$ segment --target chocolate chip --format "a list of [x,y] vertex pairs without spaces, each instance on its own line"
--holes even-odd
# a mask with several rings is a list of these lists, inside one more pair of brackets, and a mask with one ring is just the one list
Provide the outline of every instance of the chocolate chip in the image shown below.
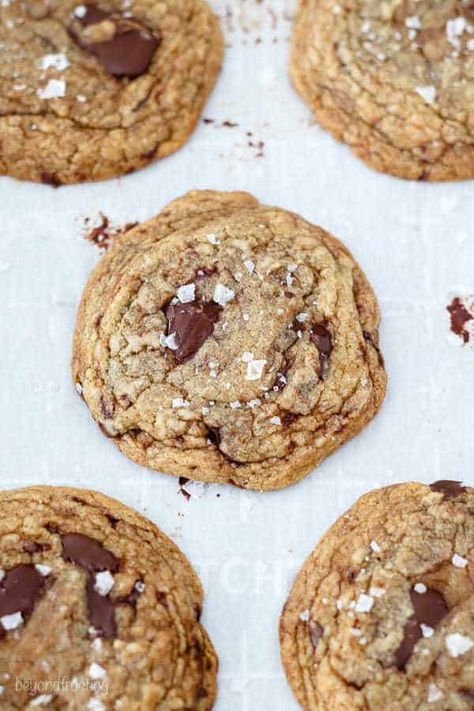
[[429,589],[424,593],[418,593],[413,586],[410,590],[410,597],[415,613],[415,617],[418,623],[428,625],[429,627],[436,628],[443,618],[448,614],[449,610],[444,597],[440,592],[433,589]]
[[404,627],[403,634],[403,639],[395,655],[396,666],[399,671],[404,671],[407,664],[417,643],[422,636],[421,629],[414,615],[409,618]]
[[196,354],[207,339],[213,333],[215,324],[219,318],[220,308],[217,304],[207,303],[200,304],[196,303],[170,303],[166,309],[166,316],[168,320],[168,328],[167,335],[175,334],[177,349],[173,351],[175,359],[180,365]]
[[331,335],[325,325],[321,324],[317,324],[311,329],[310,334],[311,339],[315,344],[319,351],[320,369],[320,376],[323,377],[327,367],[327,363],[331,355],[333,348]]
[[207,430],[207,438],[211,444],[213,444],[215,447],[219,448],[220,442],[220,432],[219,428],[212,427],[208,427]]
[[115,32],[111,38],[105,41],[92,41],[73,27],[69,30],[70,35],[80,48],[96,57],[109,74],[118,77],[136,78],[147,71],[156,50],[160,44],[161,38],[144,25],[133,18],[126,18],[106,12],[94,5],[88,5],[84,17],[79,20],[85,28],[109,19],[115,26]]
[[115,616],[115,602],[110,599],[109,596],[102,596],[94,588],[95,582],[94,578],[89,573],[86,587],[86,597],[89,619],[92,625],[97,631],[101,635],[107,638],[111,638],[116,637],[117,631]]
[[44,591],[45,583],[45,579],[36,569],[34,565],[19,565],[6,572],[0,583],[0,617],[13,614],[19,612],[25,617],[29,616],[33,611],[37,601]]
[[459,691],[464,697],[470,700],[474,700],[474,689],[463,689]]
[[119,561],[111,552],[107,550],[96,540],[82,534],[65,534],[62,539],[63,549],[63,558],[82,567],[87,572],[86,597],[89,618],[91,623],[98,633],[106,637],[115,637],[117,632],[115,617],[115,603],[107,596],[100,595],[95,589],[95,580],[93,573],[97,571],[103,571],[116,572],[119,567]]
[[287,428],[297,420],[298,416],[294,413],[288,412],[288,413],[280,417],[283,429]]
[[455,498],[465,492],[466,488],[460,483],[462,482],[447,480],[440,480],[430,484],[430,489],[435,492],[442,493],[446,499]]
[[324,629],[319,623],[315,622],[311,622],[310,627],[310,638],[313,647],[315,650],[324,634]]
[[74,534],[66,534],[62,537],[63,551],[62,555],[65,560],[76,564],[88,571],[105,571],[116,572],[119,567],[119,561],[111,552],[107,550],[96,540],[82,534]]
[[396,665],[399,671],[403,671],[411,656],[415,646],[422,636],[421,623],[434,629],[449,612],[444,596],[439,592],[433,589],[427,589],[425,593],[418,593],[413,586],[410,590],[410,598],[414,611],[414,615],[409,618],[404,628],[404,636],[401,644],[396,653],[395,657]]

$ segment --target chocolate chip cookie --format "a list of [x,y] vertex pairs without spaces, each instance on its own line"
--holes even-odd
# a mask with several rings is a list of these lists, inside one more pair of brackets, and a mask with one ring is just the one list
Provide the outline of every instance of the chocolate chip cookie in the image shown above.
[[207,97],[214,84],[220,67],[223,45],[218,21],[203,0],[102,0],[82,3],[78,0],[1,0],[0,5],[0,47],[2,62],[0,77],[0,173],[55,185],[107,178],[130,172],[177,150],[188,138],[195,126]]
[[289,681],[298,700],[304,709],[315,711],[467,711],[474,706],[474,490],[454,481],[440,481],[429,486],[417,483],[402,484],[373,491],[364,496],[332,526],[305,563],[296,580],[282,615],[280,632],[283,661]]
[[389,0],[300,0],[294,30],[291,72],[296,87],[309,104],[317,121],[338,139],[349,144],[356,154],[374,168],[403,178],[428,181],[474,178],[474,4],[468,0]]
[[73,381],[102,429],[128,457],[144,466],[202,481],[230,482],[242,487],[265,490],[283,487],[301,478],[370,421],[383,401],[386,379],[378,342],[379,309],[371,286],[346,248],[327,232],[286,211],[261,205],[249,194],[194,191],[168,205],[159,216],[121,236],[92,273],[82,298],[74,340]]
[[145,518],[118,502],[95,492],[70,488],[33,487],[0,494],[0,709],[10,710],[41,707],[87,711],[162,709],[189,709],[207,711],[212,707],[216,690],[216,656],[205,631],[199,623],[202,598],[201,586],[189,563],[175,545]]

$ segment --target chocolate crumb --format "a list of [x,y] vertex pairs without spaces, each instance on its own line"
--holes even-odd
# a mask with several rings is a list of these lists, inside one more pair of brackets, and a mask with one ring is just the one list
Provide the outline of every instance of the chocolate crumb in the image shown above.
[[474,320],[474,313],[469,310],[466,305],[466,299],[463,300],[457,295],[446,308],[450,315],[451,326],[451,331],[462,339],[465,345],[469,342],[472,335],[466,327],[466,324]]
[[94,227],[90,227],[90,218],[84,219],[84,238],[96,246],[100,249],[105,251],[109,249],[117,238],[137,226],[139,222],[131,222],[119,227],[112,227],[109,218],[101,212],[99,214],[101,220],[100,224]]

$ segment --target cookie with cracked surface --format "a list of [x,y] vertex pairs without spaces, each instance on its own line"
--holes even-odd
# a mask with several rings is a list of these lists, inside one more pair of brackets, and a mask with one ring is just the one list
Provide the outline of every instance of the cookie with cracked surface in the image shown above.
[[352,148],[356,154],[372,167],[402,178],[429,181],[474,178],[474,44],[471,38],[474,27],[474,4],[466,0],[391,0],[387,3],[376,0],[300,0],[295,22],[291,63],[291,73],[296,88],[309,104],[318,123]]
[[365,495],[329,529],[308,559],[297,577],[283,612],[280,627],[282,659],[291,686],[301,706],[309,711],[414,711],[467,711],[472,708],[474,690],[474,490],[452,481],[440,481],[430,485],[407,483],[372,491]]
[[0,493],[0,708],[6,711],[38,708],[94,711],[160,709],[188,709],[206,711],[212,708],[216,691],[216,656],[204,629],[199,623],[202,589],[193,569],[178,548],[148,520],[122,504],[99,493],[78,489],[40,486]]
[[2,71],[0,75],[0,174],[56,185],[108,178],[130,172],[177,150],[188,138],[195,126],[220,69],[223,45],[218,21],[204,0],[100,0],[82,3],[78,0],[37,0],[33,2],[6,0],[0,4],[0,45],[2,56]]
[[73,378],[97,422],[127,456],[144,466],[201,481],[230,482],[242,487],[264,490],[283,487],[301,478],[341,444],[361,430],[378,410],[385,392],[385,374],[378,344],[379,309],[370,284],[345,247],[327,232],[286,211],[261,205],[250,194],[195,191],[171,203],[155,218],[121,236],[91,274],[79,310],[73,349]]

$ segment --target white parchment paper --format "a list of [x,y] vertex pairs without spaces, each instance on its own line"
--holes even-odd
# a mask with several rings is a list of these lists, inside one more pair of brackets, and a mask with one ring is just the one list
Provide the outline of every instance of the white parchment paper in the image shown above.
[[[170,158],[121,179],[55,189],[0,178],[0,390],[1,396],[0,475],[3,488],[41,483],[98,488],[146,514],[180,545],[200,574],[206,590],[204,620],[220,657],[219,694],[216,711],[298,711],[279,661],[278,618],[295,573],[326,528],[366,489],[403,480],[453,478],[473,483],[474,350],[450,333],[446,306],[454,296],[474,293],[474,182],[431,185],[405,182],[371,171],[310,121],[309,111],[290,86],[287,73],[288,45],[294,3],[289,0],[212,0],[216,11],[222,16],[227,45],[224,70],[204,115],[214,123],[202,123],[188,145]],[[81,237],[84,217],[97,218],[100,210],[117,224],[150,218],[172,199],[193,188],[244,189],[266,202],[293,210],[340,236],[363,266],[378,293],[383,313],[381,340],[391,382],[383,411],[361,436],[343,448],[297,486],[272,494],[250,493],[228,487],[206,486],[201,497],[185,501],[175,478],[142,469],[128,461],[99,431],[71,384],[69,366],[75,311],[87,276],[100,257],[99,251]]]

